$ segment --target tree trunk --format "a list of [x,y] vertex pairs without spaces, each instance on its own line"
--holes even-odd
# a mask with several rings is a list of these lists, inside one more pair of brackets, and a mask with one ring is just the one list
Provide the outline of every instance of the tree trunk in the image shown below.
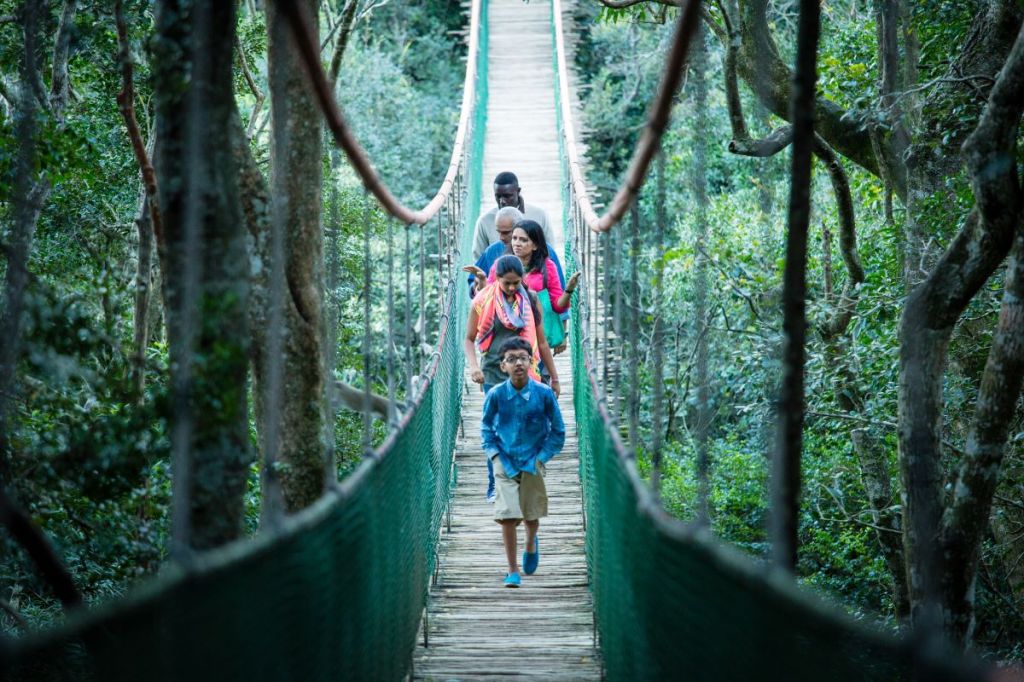
[[227,142],[234,103],[232,69],[236,2],[224,0],[165,0],[158,5],[153,65],[157,112],[159,198],[164,222],[167,257],[165,290],[172,389],[175,408],[171,417],[173,492],[173,548],[176,553],[213,548],[241,535],[246,487],[253,456],[249,445],[246,383],[249,344],[247,310],[249,265],[239,201],[236,166]]
[[138,235],[137,264],[135,283],[135,300],[133,324],[132,382],[136,400],[141,403],[145,385],[145,368],[146,354],[149,342],[149,311],[152,288],[152,269],[153,231],[146,190],[144,187],[140,192],[139,208],[135,220]]
[[[975,423],[958,479],[953,486],[953,508],[943,511],[944,480],[939,458],[943,409],[942,388],[949,343],[954,326],[973,297],[1003,261],[1021,225],[1021,198],[1016,166],[1016,137],[1024,104],[1024,34],[1019,36],[990,94],[989,105],[964,147],[976,203],[964,228],[951,243],[928,278],[909,295],[900,326],[899,438],[904,489],[904,541],[908,561],[914,625],[928,632],[944,628],[947,635],[964,644],[971,633],[965,612],[972,611],[973,578],[977,561],[976,515],[988,510],[997,474],[1005,441],[1001,402],[1011,398],[991,392],[1011,389],[1013,378],[990,376],[989,368],[1009,370],[1015,350],[1008,335],[1012,322],[1018,260],[1014,260],[997,333],[983,381]],[[970,578],[966,581],[948,578],[952,571]]]
[[[324,421],[326,417],[326,395],[323,310],[324,274],[321,217],[322,134],[319,108],[298,54],[292,44],[288,22],[278,11],[274,2],[267,2],[268,66],[273,128],[271,147],[271,184],[275,201],[275,217],[283,227],[286,289],[283,302],[285,333],[283,378],[281,389],[281,408],[280,475],[286,509],[293,512],[308,506],[321,496],[325,488],[325,464]],[[303,0],[314,23],[318,14],[318,1]]]
[[68,67],[71,34],[73,30],[74,17],[77,9],[77,0],[65,0],[62,10],[54,45],[50,96],[51,112],[59,125],[64,123],[64,113],[69,97],[70,85]]
[[[793,122],[790,106],[793,74],[782,60],[770,32],[767,14],[769,0],[739,0],[739,14],[738,23],[742,37],[737,56],[737,70],[767,109],[780,118]],[[814,101],[814,130],[840,153],[875,175],[879,174],[878,164],[873,152],[867,129],[856,117],[850,116],[833,102],[818,96]]]
[[[696,347],[694,351],[695,377],[697,399],[696,420],[693,429],[696,451],[696,476],[698,487],[696,523],[710,527],[711,512],[711,459],[709,443],[711,416],[709,397],[709,340],[707,300],[708,296],[708,255],[707,250],[708,232],[707,159],[707,136],[709,131],[707,104],[707,55],[703,31],[698,30],[691,74],[694,86],[694,96],[696,139],[692,177],[695,212],[696,241],[699,251],[694,283],[694,334]],[[739,124],[743,125],[741,112]]]
[[[15,392],[16,371],[20,348],[20,332],[25,288],[28,281],[28,261],[37,222],[49,187],[47,183],[34,180],[36,157],[36,100],[28,87],[20,87],[17,107],[19,111],[16,128],[18,150],[15,165],[13,204],[14,221],[7,238],[5,284],[5,299],[0,320],[0,485],[10,482],[10,431],[8,421],[10,398]],[[21,77],[23,84],[30,82],[38,71],[37,56],[39,26],[44,12],[43,2],[31,0],[25,3],[22,18],[25,42],[22,54]]]
[[810,190],[813,155],[817,48],[820,28],[820,7],[817,0],[801,0],[795,75],[792,90],[793,143],[791,162],[791,181],[783,297],[783,367],[779,401],[777,444],[773,469],[772,497],[773,557],[779,566],[793,574],[796,567],[801,474],[802,430],[804,418],[804,360],[805,356],[807,235],[810,213]]
[[943,592],[947,622],[957,640],[969,642],[974,624],[974,584],[978,568],[980,544],[989,522],[992,501],[998,481],[1008,433],[1016,410],[1024,376],[1024,231],[1019,226],[1007,271],[1002,307],[978,394],[974,417],[949,507],[944,515],[941,545],[950,567],[943,573]]
[[861,472],[861,478],[871,509],[871,516],[878,542],[892,581],[892,597],[896,619],[902,625],[909,621],[911,608],[899,515],[895,511],[896,506],[891,484],[888,462],[882,444],[865,429],[853,429],[851,433],[851,441]]

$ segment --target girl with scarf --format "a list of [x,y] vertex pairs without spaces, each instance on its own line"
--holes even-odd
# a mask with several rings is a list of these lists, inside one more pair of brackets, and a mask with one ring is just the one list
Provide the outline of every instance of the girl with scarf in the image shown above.
[[[483,385],[485,391],[506,378],[500,367],[500,358],[487,352],[492,348],[496,351],[507,338],[518,336],[528,341],[533,349],[530,376],[539,381],[539,362],[543,359],[545,366],[553,368],[553,357],[544,335],[540,307],[534,294],[527,290],[523,282],[524,272],[520,259],[512,254],[499,258],[495,265],[495,281],[487,285],[475,296],[471,306],[464,345],[473,381]],[[552,375],[552,389],[559,395],[558,377],[556,370]],[[477,364],[476,348],[480,349],[482,362]]]

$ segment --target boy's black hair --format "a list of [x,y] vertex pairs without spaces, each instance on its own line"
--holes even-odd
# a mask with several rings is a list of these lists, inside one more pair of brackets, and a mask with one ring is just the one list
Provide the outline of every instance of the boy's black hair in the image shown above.
[[516,174],[506,171],[498,174],[494,180],[494,185],[512,185],[518,187],[518,180]]
[[529,342],[518,336],[505,340],[499,348],[499,356],[503,361],[507,352],[523,350],[530,354],[532,358],[532,348]]

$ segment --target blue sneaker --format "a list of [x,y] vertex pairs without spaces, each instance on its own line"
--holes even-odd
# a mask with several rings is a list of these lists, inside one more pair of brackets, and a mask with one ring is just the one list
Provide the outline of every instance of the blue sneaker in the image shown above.
[[507,573],[504,582],[504,586],[508,588],[519,588],[521,584],[521,578],[519,573]]
[[526,575],[531,575],[535,573],[539,564],[539,537],[535,537],[535,552],[524,552],[522,558],[523,568]]

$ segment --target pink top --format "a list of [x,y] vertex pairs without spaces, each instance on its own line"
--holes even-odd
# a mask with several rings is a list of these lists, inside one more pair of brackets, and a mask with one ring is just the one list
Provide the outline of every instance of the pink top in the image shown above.
[[[569,305],[559,306],[558,302],[564,291],[559,279],[555,265],[551,259],[545,258],[543,270],[527,273],[524,278],[524,282],[527,288],[532,291],[540,291],[546,288],[549,293],[553,311],[557,313],[563,313],[569,309]],[[496,278],[496,262],[488,273],[488,282],[494,282]]]

